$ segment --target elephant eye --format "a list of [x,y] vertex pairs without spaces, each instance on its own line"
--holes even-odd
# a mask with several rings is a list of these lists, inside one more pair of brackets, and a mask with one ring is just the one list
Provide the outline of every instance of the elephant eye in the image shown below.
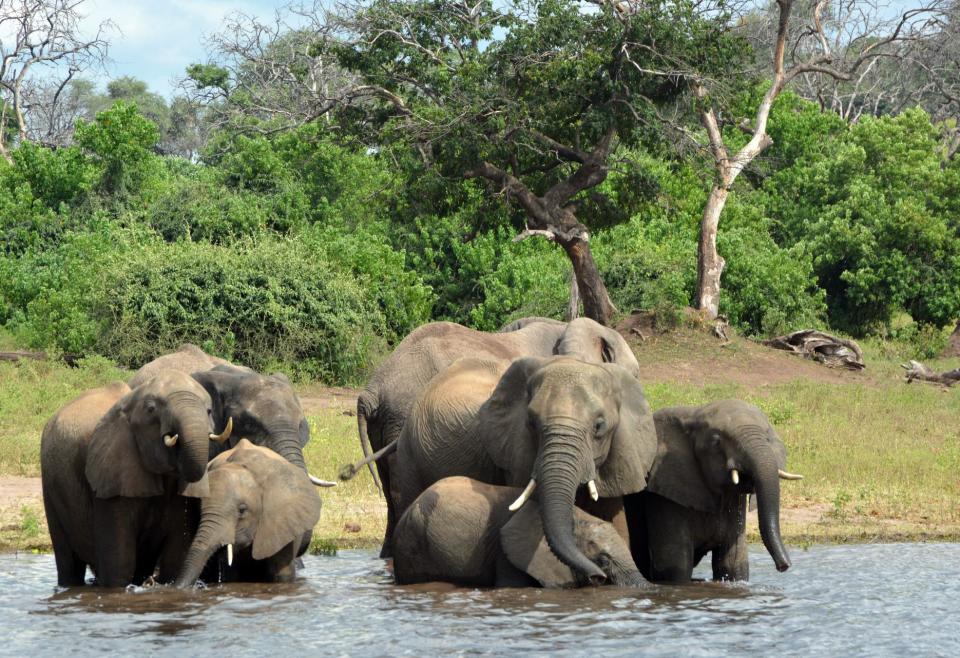
[[598,436],[602,435],[606,431],[607,425],[605,418],[601,417],[595,421],[594,428],[594,433]]
[[152,414],[156,412],[156,402],[151,400],[146,403],[145,408],[146,412],[150,414]]
[[242,516],[247,512],[248,508],[248,506],[244,503],[240,503],[238,507],[238,511],[240,516]]

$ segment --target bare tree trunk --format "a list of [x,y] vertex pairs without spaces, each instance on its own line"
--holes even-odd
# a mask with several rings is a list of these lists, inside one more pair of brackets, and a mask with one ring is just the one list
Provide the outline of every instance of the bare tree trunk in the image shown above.
[[577,282],[576,272],[571,269],[570,282],[570,294],[566,318],[568,322],[578,318],[580,313],[580,301],[579,288]]
[[960,321],[958,321],[956,327],[949,338],[947,346],[941,356],[948,357],[960,356]]
[[719,315],[719,307],[722,273],[726,263],[717,250],[717,234],[720,217],[730,191],[719,185],[715,185],[711,192],[704,210],[700,227],[700,236],[698,246],[698,271],[696,307],[706,313],[711,320]]
[[593,257],[588,242],[579,238],[575,238],[561,243],[573,266],[577,287],[583,303],[584,315],[603,325],[609,325],[617,310],[611,301]]

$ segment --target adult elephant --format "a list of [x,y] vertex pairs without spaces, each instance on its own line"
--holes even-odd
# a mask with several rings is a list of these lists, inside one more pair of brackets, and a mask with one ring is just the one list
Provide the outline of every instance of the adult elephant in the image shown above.
[[183,495],[201,497],[201,514],[198,528],[176,582],[178,588],[192,587],[210,558],[221,549],[225,549],[224,564],[216,564],[220,581],[287,582],[296,575],[296,556],[306,548],[302,543],[319,519],[322,501],[304,472],[271,450],[254,445],[244,438],[236,446],[213,459],[208,466],[208,488],[197,491],[196,485],[188,485]]
[[168,370],[173,370],[188,374],[195,372],[209,370],[218,366],[233,366],[230,362],[215,356],[208,355],[195,345],[187,343],[183,345],[175,352],[163,355],[144,365],[135,373],[128,383],[131,388],[135,388],[161,372]]
[[205,473],[211,439],[226,440],[228,433],[214,434],[209,394],[193,379],[182,372],[164,371],[131,391],[121,384],[85,394],[59,410],[45,426],[41,441],[41,470],[44,502],[56,558],[59,584],[68,586],[84,584],[85,568],[90,565],[100,586],[115,587],[141,583],[159,563],[161,579],[173,579],[186,551],[185,531],[189,525],[184,501],[177,493],[186,483],[199,482]]
[[[640,370],[636,358],[620,334],[587,318],[581,318],[568,323],[540,320],[523,323],[519,329],[498,333],[482,332],[449,322],[429,323],[411,332],[379,367],[358,397],[357,408],[358,428],[363,455],[369,459],[374,451],[379,451],[398,438],[411,407],[432,378],[459,358],[467,356],[508,361],[526,356],[570,355],[594,363],[618,363],[636,377]],[[391,469],[395,469],[395,458],[391,455],[377,461],[377,469],[388,506],[387,533],[391,533],[399,517],[394,501],[398,494],[391,482]],[[370,465],[375,481],[377,477]]]
[[[435,483],[420,495],[401,517],[396,530],[396,556],[394,562],[394,575],[399,584],[444,581],[466,586],[512,586],[575,587],[585,584],[584,579],[554,556],[545,542],[538,503],[531,500],[515,514],[508,507],[521,493],[521,489],[486,484],[464,477],[450,477]],[[628,546],[611,524],[577,509],[574,513],[573,536],[579,550],[602,569],[606,581],[619,586],[638,587],[647,585],[634,563]]]
[[748,580],[749,568],[745,537],[745,521],[749,495],[755,494],[761,538],[779,571],[789,569],[790,561],[782,540],[779,527],[780,497],[779,480],[800,478],[784,471],[787,450],[764,414],[754,406],[738,400],[723,400],[697,407],[675,407],[658,410],[654,415],[658,441],[658,450],[646,491],[625,497],[624,501],[634,558],[642,573],[651,581],[688,582],[694,568],[707,552],[711,552],[714,580]]
[[562,562],[587,578],[605,578],[603,571],[580,551],[573,535],[574,503],[579,488],[584,485],[592,498],[616,499],[643,489],[656,452],[656,437],[651,414],[639,383],[631,372],[615,364],[592,364],[568,357],[528,357],[515,360],[505,368],[501,362],[468,358],[460,360],[433,379],[413,409],[397,443],[399,511],[403,512],[427,487],[445,477],[463,475],[486,483],[510,486],[526,486],[513,508],[519,508],[537,489],[545,534],[550,548]]

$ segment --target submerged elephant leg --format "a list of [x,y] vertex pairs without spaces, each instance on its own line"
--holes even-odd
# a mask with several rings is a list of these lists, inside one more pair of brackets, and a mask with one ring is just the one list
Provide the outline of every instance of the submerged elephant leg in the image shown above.
[[137,565],[137,538],[132,519],[137,518],[130,514],[128,501],[118,498],[112,498],[97,501],[94,507],[94,527],[96,562],[95,571],[98,585],[102,587],[124,587],[134,581]]
[[[387,505],[387,521],[384,539],[380,555],[381,558],[393,558],[393,535],[398,521],[399,479],[397,475],[397,461],[396,451],[376,463]],[[384,425],[382,441],[378,444],[382,447],[398,439],[402,430],[402,423],[387,421]]]
[[655,582],[690,582],[697,561],[694,554],[694,539],[689,510],[657,495],[651,493],[646,500],[646,514],[649,520],[649,579]]
[[717,581],[749,581],[749,564],[746,537],[742,535],[732,544],[721,545],[713,548],[711,557],[712,561],[713,579]]
[[63,587],[80,586],[85,584],[85,575],[87,565],[70,547],[68,538],[59,521],[54,515],[48,515],[48,525],[53,545],[58,577],[58,585]]

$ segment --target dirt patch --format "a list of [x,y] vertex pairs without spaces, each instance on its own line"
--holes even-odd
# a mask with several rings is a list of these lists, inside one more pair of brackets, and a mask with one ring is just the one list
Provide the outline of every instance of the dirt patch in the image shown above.
[[41,485],[41,479],[36,477],[28,477],[0,476],[0,507],[6,507],[25,502],[30,503],[36,502],[42,500]]
[[297,387],[298,398],[305,413],[309,415],[327,409],[339,410],[347,415],[355,415],[357,399],[360,390],[346,387],[327,387],[320,384],[305,384]]
[[658,331],[650,314],[640,313],[626,317],[617,327],[635,353],[639,362],[641,381],[685,383],[698,386],[733,383],[749,386],[783,383],[799,379],[806,379],[835,384],[857,383],[864,384],[870,382],[865,373],[834,369],[786,352],[769,348],[734,334],[732,328],[726,328],[727,340],[718,339],[711,332],[710,326],[694,315],[685,315],[681,327],[665,332]]

